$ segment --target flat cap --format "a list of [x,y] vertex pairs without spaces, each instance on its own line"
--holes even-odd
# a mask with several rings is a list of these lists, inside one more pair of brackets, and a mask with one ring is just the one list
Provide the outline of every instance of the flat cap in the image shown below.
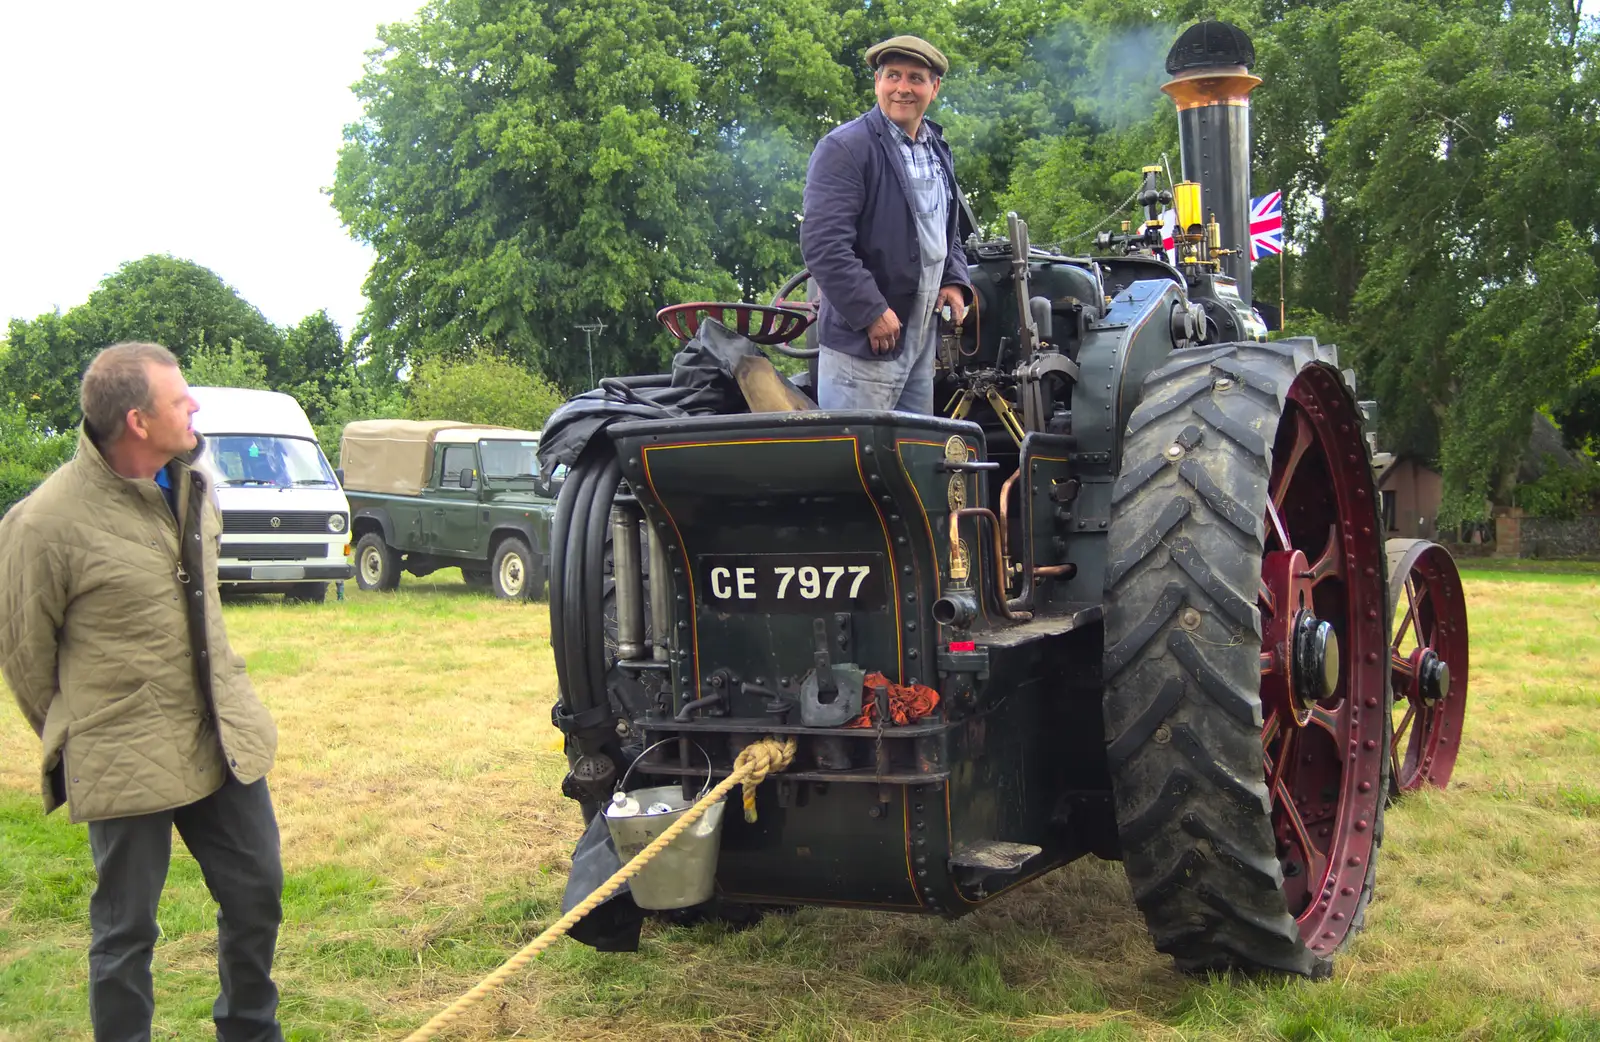
[[874,45],[865,52],[865,57],[870,68],[875,70],[885,61],[893,57],[907,58],[929,67],[942,78],[948,71],[949,63],[945,55],[937,48],[921,38],[910,35],[899,35]]

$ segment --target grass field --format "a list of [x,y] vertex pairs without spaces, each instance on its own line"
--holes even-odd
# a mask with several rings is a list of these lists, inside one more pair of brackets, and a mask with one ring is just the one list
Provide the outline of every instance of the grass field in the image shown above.
[[[1467,738],[1451,789],[1412,797],[1392,810],[1369,922],[1326,983],[1181,978],[1152,950],[1118,865],[1084,859],[957,922],[834,910],[800,910],[745,930],[648,924],[639,955],[600,955],[567,940],[464,1021],[457,1038],[842,1040],[847,1039],[1600,1039],[1600,575],[1505,572],[1478,565],[1466,573],[1474,642]],[[565,764],[548,713],[556,689],[544,605],[505,605],[444,581],[410,582],[395,596],[353,594],[345,604],[282,606],[275,597],[228,607],[230,632],[281,727],[281,749],[273,777],[289,879],[279,961],[283,1020],[291,1040],[397,1038],[423,1021],[554,918],[579,821],[557,789]],[[16,712],[0,712],[0,1038],[36,1041],[86,1038],[86,900],[94,881],[83,827],[38,813],[36,740]],[[164,900],[156,959],[158,1039],[208,1039],[215,984],[215,915],[192,859],[177,855]]]

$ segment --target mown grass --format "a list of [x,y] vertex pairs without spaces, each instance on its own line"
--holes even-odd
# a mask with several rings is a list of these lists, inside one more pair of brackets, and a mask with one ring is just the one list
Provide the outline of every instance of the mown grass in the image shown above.
[[[1117,865],[1082,860],[957,922],[814,908],[766,918],[751,929],[648,924],[640,954],[606,955],[562,941],[510,987],[464,1019],[456,1038],[869,1040],[880,1039],[1600,1039],[1600,583],[1593,574],[1518,573],[1472,568],[1465,573],[1474,635],[1468,734],[1451,789],[1412,797],[1392,810],[1370,922],[1326,983],[1179,978],[1151,948]],[[553,920],[579,822],[557,790],[565,766],[548,716],[555,685],[544,607],[504,605],[443,581],[407,583],[398,594],[290,607],[267,598],[228,607],[228,625],[283,733],[274,784],[288,871],[279,965],[285,1027],[293,1040],[399,1038]],[[31,1041],[88,1038],[85,990],[86,900],[94,881],[83,828],[37,812],[36,741],[15,713],[0,724],[0,1038]],[[215,983],[215,913],[194,865],[179,849],[161,909],[156,1038],[208,1040]]]

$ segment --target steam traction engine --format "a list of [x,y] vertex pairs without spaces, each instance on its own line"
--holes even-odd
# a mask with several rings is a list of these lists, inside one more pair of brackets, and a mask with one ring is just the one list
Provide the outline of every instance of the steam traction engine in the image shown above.
[[[955,916],[1086,853],[1122,860],[1156,945],[1187,971],[1231,967],[1321,976],[1365,917],[1391,792],[1448,778],[1465,711],[1467,629],[1459,577],[1443,549],[1413,540],[1385,548],[1362,410],[1332,348],[1305,337],[1269,342],[1251,303],[1248,243],[1250,40],[1234,26],[1204,22],[1184,32],[1166,59],[1182,137],[1183,182],[1165,189],[1148,169],[1138,225],[1099,240],[1094,258],[1035,250],[1013,214],[1007,241],[967,243],[977,301],[971,318],[943,338],[938,380],[946,417],[763,406],[696,414],[675,376],[608,381],[599,401],[573,402],[547,428],[546,447],[571,463],[555,525],[549,604],[562,697],[555,711],[572,767],[564,788],[592,816],[629,769],[659,785],[680,778],[688,795],[761,736],[794,736],[799,752],[789,769],[760,787],[756,823],[728,814],[716,869],[717,894],[726,901],[849,905]],[[806,305],[684,305],[663,315],[687,339],[720,315],[747,337],[792,353]],[[1176,196],[1175,263],[1160,252],[1159,211]]]

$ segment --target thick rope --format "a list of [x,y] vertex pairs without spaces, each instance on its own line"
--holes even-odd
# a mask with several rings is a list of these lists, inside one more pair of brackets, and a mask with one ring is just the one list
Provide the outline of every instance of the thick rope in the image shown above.
[[734,788],[742,783],[745,814],[747,821],[755,821],[754,799],[756,788],[769,774],[783,771],[793,759],[797,743],[792,735],[783,744],[772,738],[762,739],[740,751],[731,774],[700,799],[663,833],[574,908],[476,985],[406,1038],[405,1042],[425,1042],[436,1037],[465,1012],[503,984],[590,912],[616,893],[618,889]]

